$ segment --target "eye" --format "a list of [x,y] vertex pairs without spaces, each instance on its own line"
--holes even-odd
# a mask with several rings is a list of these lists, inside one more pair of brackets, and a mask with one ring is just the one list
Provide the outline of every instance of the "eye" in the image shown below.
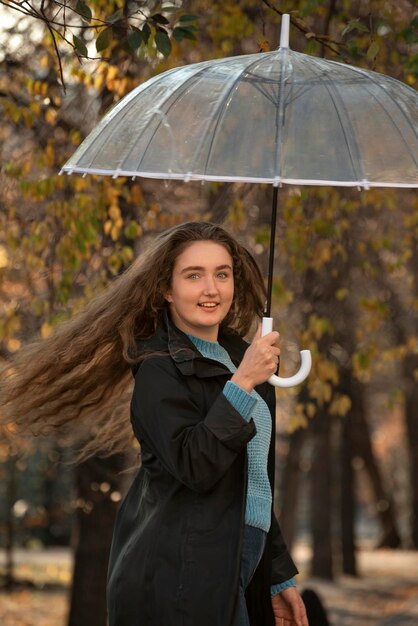
[[217,275],[219,279],[223,280],[228,278],[229,276],[228,272],[219,272]]
[[187,275],[187,278],[193,280],[197,280],[195,279],[199,278],[199,274],[195,273],[190,273],[192,274]]

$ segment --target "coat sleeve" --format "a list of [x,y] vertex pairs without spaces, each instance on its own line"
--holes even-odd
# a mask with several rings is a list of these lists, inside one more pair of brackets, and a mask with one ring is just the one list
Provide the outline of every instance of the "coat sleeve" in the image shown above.
[[206,415],[201,414],[189,388],[173,368],[172,364],[165,357],[155,357],[147,360],[142,364],[136,376],[131,408],[131,417],[134,431],[139,440],[143,440],[168,472],[188,487],[199,492],[209,491],[220,479],[256,433],[254,422],[244,420],[221,392]]
[[298,573],[298,571],[289,553],[281,532],[280,526],[274,513],[273,512],[271,521],[272,529],[272,572],[271,585],[279,584],[288,580]]

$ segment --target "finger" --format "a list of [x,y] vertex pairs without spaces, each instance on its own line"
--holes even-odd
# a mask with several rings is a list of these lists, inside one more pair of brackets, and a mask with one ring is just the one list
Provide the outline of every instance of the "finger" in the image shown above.
[[278,342],[280,335],[277,331],[271,331],[262,337],[262,341],[269,345],[273,346],[274,345]]
[[299,598],[301,615],[301,625],[304,626],[309,626],[308,619],[306,611],[306,608],[302,598]]
[[301,604],[299,601],[299,597],[292,597],[289,602],[289,607],[291,611],[293,619],[297,626],[302,626],[303,622],[302,621],[302,609]]
[[269,334],[268,332],[267,335],[263,335],[262,337],[258,337],[258,342],[262,345],[268,346],[269,348],[275,346],[273,347],[278,348],[278,343],[280,335],[279,334],[276,330],[272,330]]

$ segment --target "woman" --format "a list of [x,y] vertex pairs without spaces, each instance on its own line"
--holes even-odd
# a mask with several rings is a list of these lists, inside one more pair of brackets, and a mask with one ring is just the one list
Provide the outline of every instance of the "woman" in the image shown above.
[[274,449],[275,393],[266,382],[279,365],[278,332],[256,338],[250,346],[243,341],[255,318],[261,316],[265,297],[262,278],[253,257],[220,227],[204,222],[182,224],[158,236],[153,244],[107,292],[91,303],[87,310],[42,344],[31,349],[33,358],[24,371],[21,359],[12,373],[13,391],[9,391],[9,405],[19,402],[20,420],[57,427],[78,416],[97,415],[96,436],[86,452],[119,450],[124,442],[118,412],[110,410],[126,388],[128,368],[132,367],[136,380],[130,409],[133,430],[141,445],[141,467],[118,512],[109,563],[108,596],[109,626],[294,626],[308,626],[303,603],[293,583],[297,571],[286,549],[272,507]]

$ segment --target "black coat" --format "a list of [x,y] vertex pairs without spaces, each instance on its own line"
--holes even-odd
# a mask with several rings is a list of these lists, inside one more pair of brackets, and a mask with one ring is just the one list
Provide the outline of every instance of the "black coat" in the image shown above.
[[[141,445],[142,465],[120,508],[115,526],[109,565],[108,582],[109,626],[234,626],[236,621],[241,547],[247,483],[247,464],[246,445],[256,433],[254,421],[246,422],[226,399],[222,390],[231,373],[222,364],[201,356],[187,337],[166,319],[152,339],[141,345],[143,350],[163,353],[147,357],[136,372],[131,414],[133,429]],[[247,602],[253,626],[274,626],[269,585],[289,579],[297,570],[286,548],[274,513],[265,552],[247,592]],[[248,346],[237,334],[221,331],[219,339],[237,366]],[[275,389],[266,383],[256,389],[267,402],[273,418],[275,414]],[[272,440],[269,453],[269,476],[273,492],[274,462],[274,418]]]

